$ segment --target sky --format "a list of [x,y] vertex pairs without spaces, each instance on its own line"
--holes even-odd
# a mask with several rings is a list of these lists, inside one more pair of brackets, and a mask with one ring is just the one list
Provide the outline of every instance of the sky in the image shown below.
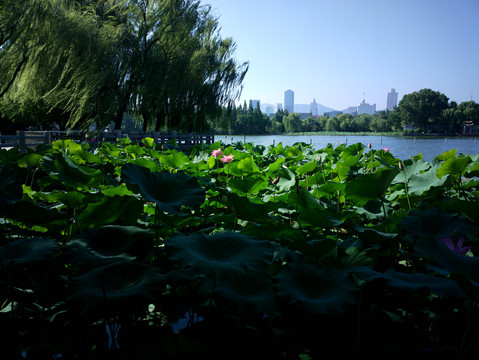
[[201,4],[209,4],[221,27],[220,34],[222,38],[232,37],[236,44],[235,58],[240,62],[249,62],[249,69],[244,81],[240,102],[258,99],[263,103],[284,103],[284,91],[290,89],[295,92],[295,104],[309,104],[315,99],[317,103],[338,110],[357,105],[363,100],[376,106],[377,110],[385,110],[388,92],[392,87],[399,93],[399,102],[403,95],[426,88],[443,93],[452,101],[460,102],[473,100],[479,103],[479,0],[234,0],[201,0]]

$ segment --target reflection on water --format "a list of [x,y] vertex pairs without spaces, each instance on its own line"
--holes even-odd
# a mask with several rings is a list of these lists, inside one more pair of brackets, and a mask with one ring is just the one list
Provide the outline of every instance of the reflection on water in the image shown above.
[[463,138],[455,137],[447,138],[417,137],[366,136],[362,136],[336,135],[332,136],[326,135],[284,135],[248,136],[215,135],[215,141],[224,141],[227,145],[237,141],[244,142],[250,142],[256,145],[263,145],[267,146],[282,143],[286,146],[290,146],[297,142],[303,142],[308,144],[312,144],[315,149],[320,149],[326,147],[330,142],[334,145],[346,144],[350,145],[359,142],[367,146],[369,142],[373,149],[378,150],[387,147],[394,156],[403,160],[421,153],[425,161],[430,161],[442,153],[453,149],[457,149],[457,154],[461,153],[473,155],[479,154],[479,142],[477,138]]

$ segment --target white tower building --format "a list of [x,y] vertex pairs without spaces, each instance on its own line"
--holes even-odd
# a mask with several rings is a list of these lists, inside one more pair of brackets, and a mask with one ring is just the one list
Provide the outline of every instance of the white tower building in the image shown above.
[[387,104],[386,109],[391,111],[395,108],[394,107],[398,105],[398,93],[394,90],[396,89],[390,89],[387,96]]
[[319,114],[317,104],[314,98],[313,101],[310,106],[310,112],[312,116],[318,116]]

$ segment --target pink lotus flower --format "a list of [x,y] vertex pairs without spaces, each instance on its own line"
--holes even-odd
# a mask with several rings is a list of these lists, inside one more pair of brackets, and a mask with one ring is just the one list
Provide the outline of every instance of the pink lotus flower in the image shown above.
[[444,238],[440,240],[451,250],[457,254],[461,254],[464,255],[473,248],[471,247],[473,246],[467,246],[463,247],[464,238],[459,239],[456,246],[453,241],[449,238]]
[[231,163],[233,159],[234,155],[232,154],[228,155],[223,155],[223,156],[220,160],[224,163]]
[[388,152],[391,150],[389,148],[385,147],[383,149],[384,151]]
[[215,158],[220,156],[222,153],[222,152],[221,148],[219,148],[217,149],[212,151],[212,156],[216,157]]

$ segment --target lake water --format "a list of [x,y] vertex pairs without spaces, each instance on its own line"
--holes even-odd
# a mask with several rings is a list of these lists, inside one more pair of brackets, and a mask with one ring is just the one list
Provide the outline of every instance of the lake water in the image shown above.
[[303,142],[308,144],[312,144],[314,149],[320,149],[326,147],[330,142],[335,146],[342,144],[352,145],[359,142],[367,146],[369,142],[374,150],[378,150],[387,147],[395,157],[404,160],[421,153],[425,161],[430,161],[447,150],[457,149],[457,154],[462,153],[472,155],[479,154],[479,142],[477,138],[449,137],[414,137],[410,136],[404,137],[382,136],[370,135],[372,136],[328,135],[284,135],[248,136],[215,135],[215,141],[222,141],[226,144],[245,141],[257,145],[276,145],[281,142],[285,146],[290,146],[297,142]]

